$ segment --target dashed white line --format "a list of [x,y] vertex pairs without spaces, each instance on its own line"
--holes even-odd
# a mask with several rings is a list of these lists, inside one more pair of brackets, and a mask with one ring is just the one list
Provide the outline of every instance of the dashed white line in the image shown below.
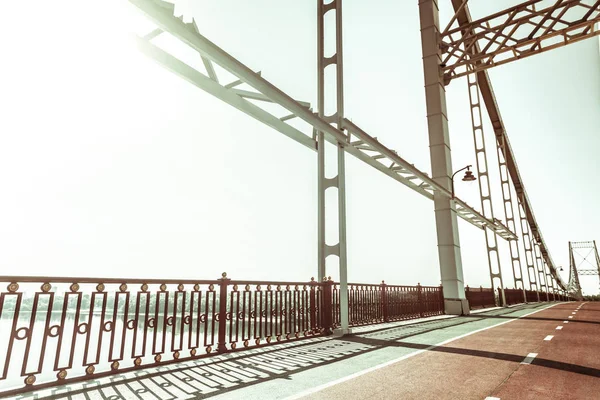
[[551,338],[555,337],[553,335],[549,335],[544,338],[545,341],[549,341],[553,339]]
[[531,364],[532,361],[537,357],[538,353],[529,353],[526,357],[521,363],[522,364]]
[[564,325],[565,324],[569,323],[569,321],[563,321]]
[[577,314],[575,313],[577,312],[572,312],[573,315]]
[[496,397],[486,397],[485,400],[500,400],[500,398]]
[[[299,399],[313,393],[321,391],[325,389],[380,369],[394,364],[422,353],[432,349],[449,343],[462,338],[490,329],[515,321],[511,318],[510,320],[463,334],[428,347],[400,357],[366,369],[359,371],[355,373],[323,384],[290,396],[286,397],[285,400],[294,400]],[[543,308],[523,315],[516,318],[516,319],[520,319],[536,313],[542,311],[546,310],[554,306],[559,303],[556,303]],[[533,359],[537,356],[537,353],[531,353],[527,356],[534,356],[525,364],[530,364]],[[529,358],[526,358],[523,363]]]
[[562,330],[563,328],[563,326],[558,326],[557,325],[556,330]]

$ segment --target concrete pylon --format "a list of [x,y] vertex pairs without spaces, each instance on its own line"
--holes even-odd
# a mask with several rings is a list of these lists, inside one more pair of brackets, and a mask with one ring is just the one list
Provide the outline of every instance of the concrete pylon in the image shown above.
[[[419,0],[419,6],[427,114],[432,174],[432,178],[446,189],[451,190],[452,165],[446,104],[446,94],[440,65],[441,60],[438,0]],[[434,195],[434,203],[441,279],[443,287],[446,313],[456,315],[469,314],[469,305],[465,295],[461,255],[456,211],[454,207],[454,201],[436,191]]]

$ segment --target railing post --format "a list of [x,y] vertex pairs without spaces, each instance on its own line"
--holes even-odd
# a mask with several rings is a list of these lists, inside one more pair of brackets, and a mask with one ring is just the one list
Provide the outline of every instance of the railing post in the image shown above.
[[388,310],[388,306],[387,295],[386,286],[387,286],[383,280],[382,279],[381,288],[381,297],[382,307],[383,319],[384,323],[389,321]]
[[483,288],[481,284],[480,286],[480,293],[479,295],[481,304],[479,305],[483,308],[485,308],[486,299],[485,298],[483,292]]
[[332,298],[333,294],[332,292],[333,282],[330,277],[328,278],[323,278],[323,309],[321,312],[324,331],[323,334],[328,335],[332,333],[332,327],[333,323],[332,314],[333,310],[332,305]]
[[310,286],[309,302],[310,318],[310,328],[312,333],[315,333],[317,326],[317,320],[316,311],[317,307],[316,288],[318,284],[314,279],[314,277],[311,277]]
[[230,280],[227,276],[226,272],[223,272],[220,280],[219,287],[219,305],[218,320],[219,324],[218,331],[218,344],[217,351],[220,353],[224,353],[228,351],[226,345],[226,335],[227,313],[227,291]]
[[[440,299],[439,299],[441,306],[441,310],[444,310],[444,305],[443,288],[443,284],[440,284],[439,289]],[[466,292],[465,294],[465,298],[468,300],[466,296]],[[444,312],[445,314],[445,311]]]
[[418,301],[419,313],[420,317],[423,317],[424,313],[423,309],[422,290],[420,283],[417,284],[418,294]]

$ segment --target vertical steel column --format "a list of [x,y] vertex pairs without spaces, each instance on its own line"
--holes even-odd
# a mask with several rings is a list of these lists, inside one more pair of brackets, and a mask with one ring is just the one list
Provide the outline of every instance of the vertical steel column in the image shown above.
[[552,282],[553,292],[555,297],[555,301],[557,300],[558,296],[558,291],[556,279],[553,276],[552,278]]
[[594,249],[598,272],[599,280],[600,278],[600,255],[599,255],[597,247],[596,242],[597,241],[593,240]]
[[[325,171],[325,154],[326,150],[324,132],[318,131],[318,242],[318,268],[319,278],[326,277],[326,258],[332,254],[339,257],[340,290],[340,310],[341,334],[349,333],[346,238],[345,169],[345,152],[343,148],[345,143],[337,143],[337,176],[327,179]],[[324,0],[317,0],[317,46],[318,78],[318,115],[331,123],[335,123],[338,129],[342,129],[342,122],[344,115],[343,92],[343,58],[342,35],[342,0],[334,0],[326,5]],[[327,245],[325,238],[326,209],[325,202],[325,193],[327,189],[332,187],[337,188],[338,208],[338,222],[339,242],[335,245]],[[325,68],[330,65],[336,66],[336,112],[329,116],[325,116]],[[335,54],[327,57],[324,52],[325,20],[325,13],[334,11],[336,15]]]
[[[507,152],[504,134],[496,136],[497,151],[502,191],[505,218],[507,227],[513,232],[517,233],[514,212],[514,207],[512,199],[512,192],[510,188],[510,184],[508,170],[506,160],[504,156]],[[515,289],[518,289],[520,284],[523,291],[524,301],[527,302],[527,296],[524,284],[522,267],[520,253],[518,244],[518,240],[510,240],[509,244]]]
[[[431,164],[432,170],[432,178],[446,189],[451,190],[452,167],[446,103],[446,97],[441,68],[441,59],[439,17],[438,0],[418,0],[419,7],[423,61],[426,102]],[[445,308],[446,314],[469,314],[468,302],[465,297],[463,272],[456,212],[454,202],[436,191],[434,195],[434,204],[441,278],[443,289]]]
[[545,260],[542,259],[544,267],[544,271],[546,275],[546,279],[548,291],[548,295],[550,298],[550,293],[554,291],[553,278],[552,274],[550,273],[550,269]]
[[[483,127],[480,96],[477,74],[467,74],[467,80],[470,104],[471,117],[477,170],[482,211],[483,215],[490,220],[494,220],[493,204],[491,198],[491,191],[489,179],[489,174]],[[488,261],[492,290],[496,293],[496,287],[499,287],[499,306],[506,306],[506,301],[496,235],[494,232],[486,228],[484,231],[486,242]],[[495,285],[495,280],[499,280],[499,286]]]
[[533,246],[535,255],[539,281],[539,285],[541,290],[546,292],[546,301],[550,300],[548,297],[548,293],[547,278],[544,269],[544,263],[541,254],[540,248],[538,243],[534,242]]
[[[537,280],[535,271],[532,244],[529,225],[526,217],[525,202],[517,196],[517,205],[519,212],[523,244],[525,252],[530,289],[538,292]],[[536,299],[528,299],[531,301],[539,301],[539,293]]]

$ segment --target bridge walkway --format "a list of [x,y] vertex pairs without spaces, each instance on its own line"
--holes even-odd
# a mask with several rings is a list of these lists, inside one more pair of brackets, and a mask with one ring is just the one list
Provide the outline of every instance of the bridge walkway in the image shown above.
[[322,337],[176,364],[36,392],[18,398],[87,399],[246,399],[281,399],[305,398],[322,399],[363,398],[416,399],[553,398],[594,398],[591,394],[600,392],[600,358],[597,351],[600,341],[600,305],[592,303],[538,303],[486,310],[462,317],[441,316],[424,319],[356,328],[353,335],[340,338]]

